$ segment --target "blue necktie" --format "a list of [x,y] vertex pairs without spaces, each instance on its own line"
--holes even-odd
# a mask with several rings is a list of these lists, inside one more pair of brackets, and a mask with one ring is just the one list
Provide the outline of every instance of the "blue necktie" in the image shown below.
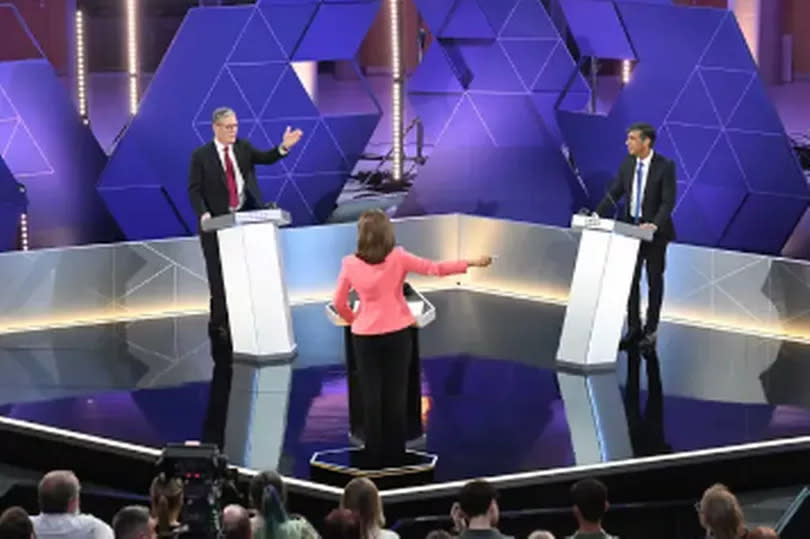
[[641,205],[642,193],[641,191],[642,187],[643,171],[644,163],[639,160],[637,172],[636,187],[636,199],[633,217],[634,217],[634,223],[638,225],[641,215]]

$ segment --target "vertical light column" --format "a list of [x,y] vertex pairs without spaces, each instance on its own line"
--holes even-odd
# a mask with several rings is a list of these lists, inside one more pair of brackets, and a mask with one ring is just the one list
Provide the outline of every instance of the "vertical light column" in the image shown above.
[[402,33],[401,29],[402,17],[402,0],[388,0],[389,4],[391,24],[391,50],[392,56],[391,60],[393,88],[392,96],[392,119],[393,151],[392,155],[393,165],[393,181],[399,181],[403,180],[404,170],[403,111],[404,81],[402,66]]
[[129,109],[130,115],[135,115],[137,111],[139,99],[138,84],[138,50],[137,27],[138,4],[137,0],[125,0],[126,4],[126,20],[128,75],[129,83]]
[[28,226],[27,213],[22,213],[20,216],[20,240],[21,250],[25,251],[29,251]]
[[78,107],[82,121],[85,125],[89,125],[89,118],[87,100],[87,77],[86,54],[85,27],[83,13],[81,10],[77,10],[75,16],[76,54],[76,67],[77,93]]
[[632,65],[631,60],[622,60],[622,69],[621,78],[623,86],[629,83],[631,75]]

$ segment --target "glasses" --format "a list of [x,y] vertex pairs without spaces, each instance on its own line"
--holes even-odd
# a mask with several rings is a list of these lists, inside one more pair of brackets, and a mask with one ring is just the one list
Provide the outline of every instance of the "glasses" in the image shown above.
[[237,123],[231,124],[225,124],[217,123],[219,124],[215,124],[220,127],[229,131],[232,131],[237,129],[238,128],[238,124]]

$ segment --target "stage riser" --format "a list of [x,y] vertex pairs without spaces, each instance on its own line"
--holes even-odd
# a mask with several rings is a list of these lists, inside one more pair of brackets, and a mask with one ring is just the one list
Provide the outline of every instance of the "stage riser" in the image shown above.
[[[195,237],[0,254],[0,273],[9,292],[0,297],[0,332],[144,317],[166,316],[171,313],[206,312],[208,294],[200,245]],[[810,303],[810,263],[744,253],[675,244],[668,251],[663,317],[669,319],[744,332],[810,340],[810,319],[801,315]],[[439,278],[412,277],[412,284],[421,289],[463,286],[499,294],[522,296],[560,303],[566,301],[578,245],[578,235],[570,230],[526,223],[459,215],[447,215],[399,220],[396,224],[399,243],[422,256],[438,259],[466,258],[489,252],[499,256],[487,270],[472,270],[466,276]],[[290,298],[294,304],[331,296],[342,258],[355,249],[356,226],[352,223],[283,230],[282,237],[285,270]]]

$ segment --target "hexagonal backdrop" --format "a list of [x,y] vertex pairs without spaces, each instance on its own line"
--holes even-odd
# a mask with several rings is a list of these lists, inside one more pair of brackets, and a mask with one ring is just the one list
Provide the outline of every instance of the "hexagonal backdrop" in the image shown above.
[[365,82],[353,60],[378,10],[379,0],[349,3],[321,1],[291,3],[282,1],[262,0],[256,6],[195,8],[189,11],[144,96],[140,108],[103,173],[99,190],[131,240],[187,234],[196,232],[196,221],[187,198],[188,167],[192,150],[212,139],[211,114],[218,106],[231,106],[239,117],[240,135],[262,149],[277,145],[286,126],[300,127],[306,135],[286,159],[272,166],[257,166],[257,175],[266,201],[274,201],[292,213],[294,227],[322,222],[328,217],[346,180],[379,121],[380,110],[367,88],[365,98],[370,105],[348,111],[321,94],[315,104],[297,76],[294,61],[350,60],[361,82]]
[[[676,161],[678,189],[674,218],[679,242],[774,254],[779,252],[808,204],[808,187],[775,109],[769,99],[733,13],[723,10],[616,2],[612,5],[620,17],[638,59],[630,80],[607,115],[593,116],[580,112],[558,111],[561,129],[589,191],[592,205],[600,199],[626,153],[623,144],[627,125],[643,120],[659,128],[656,150]],[[587,33],[576,35],[578,43],[594,46]],[[566,0],[583,5],[590,0]]]
[[0,157],[4,163],[0,177],[10,170],[15,179],[0,178],[0,212],[10,211],[12,215],[4,215],[0,229],[0,250],[12,247],[7,241],[9,227],[15,228],[22,202],[17,183],[23,184],[27,192],[27,209],[29,225],[29,245],[33,248],[51,247],[121,240],[120,231],[95,189],[95,183],[105,164],[106,156],[88,128],[84,126],[68,92],[51,65],[43,56],[38,44],[14,5],[0,5],[0,18],[6,30],[18,35],[17,39],[28,40],[18,59],[0,62]]
[[561,149],[562,143],[555,115],[555,107],[563,89],[569,86],[565,106],[577,110],[585,106],[589,98],[589,90],[557,29],[540,0],[416,0],[417,5],[436,39],[408,84],[408,101],[425,123],[427,144],[435,144],[426,166],[422,167],[412,189],[398,210],[399,215],[430,213],[462,212],[567,226],[571,214],[585,201],[585,191],[575,177]]

